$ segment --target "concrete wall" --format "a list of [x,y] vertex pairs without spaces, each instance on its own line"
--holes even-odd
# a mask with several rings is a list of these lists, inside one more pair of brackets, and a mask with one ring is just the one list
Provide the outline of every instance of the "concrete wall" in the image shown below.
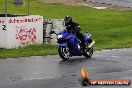
[[[4,21],[5,29],[7,30],[0,30],[0,48],[17,48],[28,44],[32,44],[36,43],[39,44],[43,43],[43,17],[41,16],[31,15],[33,16],[14,17],[3,17],[3,18],[1,17],[0,19]],[[2,29],[3,27],[3,25],[2,27],[3,23],[0,23],[0,28]]]
[[46,25],[45,29],[44,30],[46,31],[45,36],[46,37],[44,41],[47,43],[56,44],[57,44],[57,39],[55,34],[50,34],[50,31],[54,30],[56,33],[62,32],[65,28],[64,25],[64,20],[62,19],[52,19],[48,20],[45,20],[47,24]]
[[6,24],[6,18],[4,18],[0,17],[0,48],[2,48],[6,47],[7,41],[7,37]]

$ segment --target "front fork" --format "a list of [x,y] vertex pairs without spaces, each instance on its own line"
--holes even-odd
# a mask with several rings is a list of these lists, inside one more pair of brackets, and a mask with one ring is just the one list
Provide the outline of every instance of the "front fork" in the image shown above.
[[93,39],[92,41],[88,46],[89,49],[92,48],[95,43],[95,41]]

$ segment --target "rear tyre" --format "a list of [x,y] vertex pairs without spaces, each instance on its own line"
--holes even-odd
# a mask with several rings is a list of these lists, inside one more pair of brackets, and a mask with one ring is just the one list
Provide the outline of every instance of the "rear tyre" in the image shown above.
[[64,60],[68,60],[70,56],[70,52],[68,47],[59,47],[58,52],[60,57]]

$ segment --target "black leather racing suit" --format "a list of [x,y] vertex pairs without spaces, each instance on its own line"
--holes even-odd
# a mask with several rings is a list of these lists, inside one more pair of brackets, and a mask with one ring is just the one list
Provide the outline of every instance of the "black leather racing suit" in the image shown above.
[[[76,34],[76,36],[81,42],[81,46],[84,51],[85,47],[84,38],[84,36],[81,32],[80,34],[80,25],[78,23],[72,22],[68,22],[70,23],[66,23],[65,25],[68,32],[70,33],[73,32],[71,33]],[[84,47],[82,47],[82,46],[83,46]]]

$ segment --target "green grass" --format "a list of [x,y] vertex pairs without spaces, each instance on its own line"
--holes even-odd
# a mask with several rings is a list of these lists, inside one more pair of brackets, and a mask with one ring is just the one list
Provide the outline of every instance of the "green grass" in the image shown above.
[[0,52],[0,58],[6,58],[11,57],[15,58],[19,57],[32,56],[36,56],[49,55],[49,54],[52,55],[57,54],[57,46],[48,44],[44,44],[40,45],[34,44],[36,45],[31,45],[23,47],[19,49],[1,49]]
[[[92,33],[93,37],[95,40],[96,41],[95,50],[107,49],[118,48],[127,48],[132,47],[132,10],[127,11],[111,10],[108,9],[104,10],[98,10],[91,8],[80,6],[71,6],[60,4],[48,4],[42,3],[37,0],[31,0],[31,14],[41,15],[45,17],[43,18],[64,18],[64,16],[69,15],[73,17],[74,21],[79,23],[81,27],[82,31],[83,32],[87,32],[85,31]],[[23,48],[19,49],[7,50],[0,50],[0,56],[1,58],[6,57],[15,57],[24,56],[39,55],[56,54],[57,52],[57,48],[56,46],[42,45],[32,45],[34,46],[30,46]],[[17,7],[12,4],[12,5],[10,4],[14,1],[10,0],[9,5],[9,12],[12,14],[26,14],[27,12],[27,8],[26,10],[27,5],[23,6]],[[4,5],[0,5],[1,11],[4,9]],[[48,49],[51,47],[52,47],[52,49]],[[1,0],[0,3],[2,2]]]

